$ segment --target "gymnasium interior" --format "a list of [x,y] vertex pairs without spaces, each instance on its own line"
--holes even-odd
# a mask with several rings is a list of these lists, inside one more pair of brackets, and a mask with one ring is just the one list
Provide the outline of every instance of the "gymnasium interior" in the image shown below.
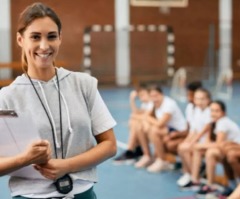
[[[54,9],[62,21],[62,44],[56,62],[56,67],[63,67],[69,70],[86,73],[98,78],[98,88],[103,99],[117,123],[114,131],[117,141],[117,156],[127,149],[129,130],[128,122],[131,112],[129,101],[129,93],[143,82],[156,82],[161,84],[165,95],[169,96],[175,100],[184,113],[187,104],[186,91],[186,84],[195,81],[201,81],[205,87],[211,92],[213,99],[221,99],[227,106],[227,114],[240,126],[240,112],[239,107],[240,91],[240,0],[91,0],[42,0],[40,1]],[[170,171],[153,174],[148,172],[144,169],[137,169],[132,165],[115,165],[113,161],[114,157],[98,166],[98,175],[99,181],[94,187],[98,199],[190,199],[195,198],[195,192],[180,190],[175,181],[181,176],[181,170]],[[8,86],[15,78],[23,73],[21,63],[21,51],[16,42],[16,36],[19,13],[27,6],[38,1],[30,0],[0,0],[0,87]],[[1,176],[0,181],[0,199],[11,199],[8,183],[9,176]],[[215,183],[220,187],[227,184],[222,165],[217,166]],[[177,161],[178,157],[168,155],[172,162]]]

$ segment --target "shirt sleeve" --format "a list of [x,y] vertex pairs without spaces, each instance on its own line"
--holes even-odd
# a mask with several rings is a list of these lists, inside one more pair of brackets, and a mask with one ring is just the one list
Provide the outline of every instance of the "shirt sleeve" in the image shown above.
[[188,123],[189,122],[190,124],[193,114],[193,104],[191,103],[189,103],[186,108],[185,112],[185,116]]
[[227,121],[222,119],[217,122],[215,132],[216,134],[221,132],[224,133],[228,133],[228,129],[227,131],[228,127],[226,126],[228,126],[226,122]]
[[92,127],[93,135],[95,136],[104,132],[112,128],[116,125],[116,121],[113,118],[108,109],[101,96],[100,95],[99,91],[97,91],[95,99],[92,110],[91,111],[91,115]]
[[195,132],[196,130],[196,125],[194,120],[191,120],[189,123],[189,131],[191,132]]
[[176,104],[173,102],[169,102],[165,104],[163,104],[163,111],[161,112],[166,113],[173,115],[175,111],[176,107]]

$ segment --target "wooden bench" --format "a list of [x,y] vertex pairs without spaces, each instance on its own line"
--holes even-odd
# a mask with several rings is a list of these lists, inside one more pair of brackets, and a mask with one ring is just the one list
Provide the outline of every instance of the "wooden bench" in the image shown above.
[[[218,184],[223,186],[227,186],[228,184],[228,180],[225,174],[224,173],[222,174],[216,174],[214,180],[214,182]],[[176,163],[176,155],[169,153],[166,155],[166,160],[171,163],[173,164]]]

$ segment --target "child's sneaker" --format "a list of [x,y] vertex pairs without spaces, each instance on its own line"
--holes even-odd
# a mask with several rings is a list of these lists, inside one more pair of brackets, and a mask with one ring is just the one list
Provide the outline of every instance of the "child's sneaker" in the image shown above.
[[203,198],[205,199],[207,195],[215,195],[217,191],[218,190],[212,187],[207,185],[203,185],[200,189],[196,194],[197,198]]
[[173,170],[174,166],[171,164],[158,158],[158,159],[155,160],[153,164],[150,165],[147,169],[147,171],[153,173],[157,173],[162,171]]
[[149,156],[142,156],[138,162],[136,162],[134,166],[137,168],[144,168],[151,164],[152,160]]
[[191,179],[191,175],[188,173],[184,173],[177,181],[177,185],[181,187],[182,187],[190,183]]
[[136,162],[136,158],[138,158],[138,156],[136,157],[135,153],[132,151],[128,150],[124,152],[113,160],[113,163],[116,165],[121,165],[123,164],[130,165]]
[[180,186],[181,190],[186,191],[199,191],[200,187],[201,189],[202,184],[197,182],[190,181],[189,183],[183,186]]
[[224,190],[217,194],[218,199],[225,199],[229,196],[231,195],[231,194],[234,190],[229,187],[225,187],[227,188],[224,188]]

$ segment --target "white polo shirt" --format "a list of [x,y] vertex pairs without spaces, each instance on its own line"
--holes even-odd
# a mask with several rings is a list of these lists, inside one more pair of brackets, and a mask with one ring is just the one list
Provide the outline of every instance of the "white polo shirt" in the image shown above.
[[178,131],[185,131],[187,128],[187,123],[181,111],[176,102],[172,99],[166,96],[164,96],[163,101],[160,107],[155,110],[155,114],[158,120],[159,119],[166,113],[171,115],[171,117],[167,125],[172,128],[176,129]]
[[194,105],[193,103],[188,103],[186,108],[185,113],[186,119],[189,124],[191,123],[194,111],[195,106]]
[[229,141],[232,141],[238,143],[240,143],[240,129],[238,125],[229,118],[226,116],[223,117],[217,121],[216,126],[214,132],[215,134],[220,133],[226,133],[228,142]]
[[195,107],[193,113],[192,118],[190,124],[190,132],[198,133],[202,131],[205,126],[210,123],[211,123],[212,119],[211,118],[210,108],[208,107],[203,110],[198,107]]

